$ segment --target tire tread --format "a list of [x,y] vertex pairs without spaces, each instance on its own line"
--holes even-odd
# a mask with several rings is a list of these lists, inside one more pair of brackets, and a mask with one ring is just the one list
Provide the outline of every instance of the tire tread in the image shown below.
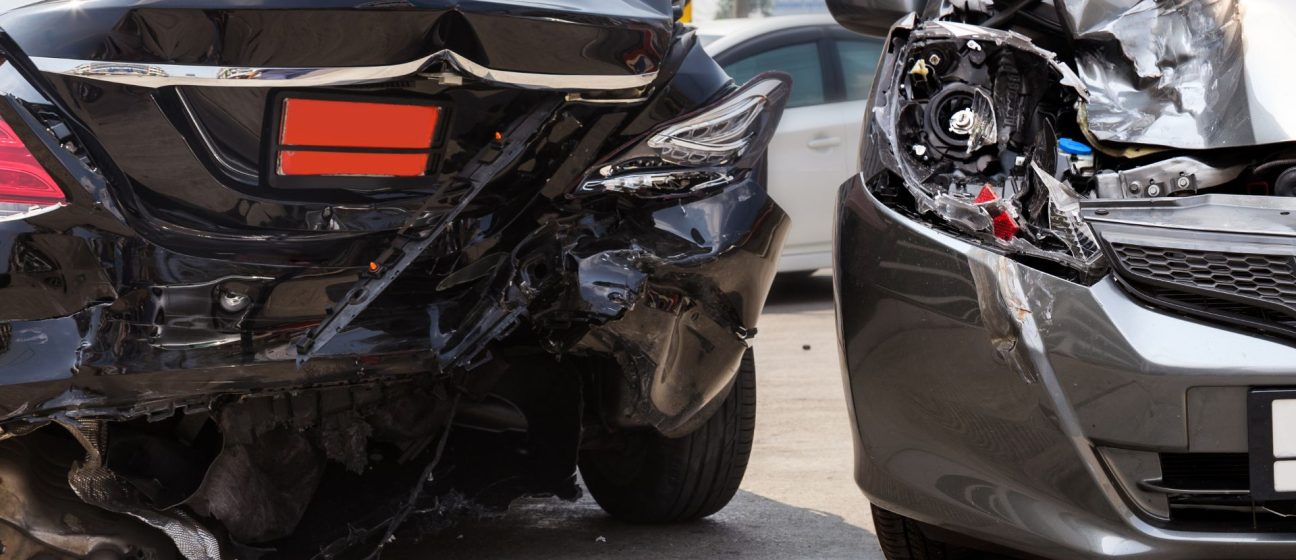
[[874,505],[872,511],[874,525],[881,549],[888,560],[945,560],[950,558],[950,551],[946,544],[929,538],[923,532],[919,524],[907,518]]
[[744,356],[736,379],[728,396],[711,418],[692,434],[674,440],[655,434],[646,437],[649,447],[649,465],[625,480],[616,481],[618,473],[609,471],[606,463],[582,456],[581,472],[590,493],[603,509],[613,516],[626,521],[653,524],[678,523],[704,518],[722,510],[735,496],[745,474],[754,441],[756,402],[755,364],[752,352],[748,351]]

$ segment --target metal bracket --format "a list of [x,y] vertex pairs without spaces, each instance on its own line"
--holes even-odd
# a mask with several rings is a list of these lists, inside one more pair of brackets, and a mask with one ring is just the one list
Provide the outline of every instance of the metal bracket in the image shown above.
[[[471,187],[454,208],[435,219],[423,211],[418,212],[401,228],[391,246],[373,261],[375,270],[361,278],[323,321],[297,342],[297,363],[300,368],[352,322],[447,230],[463,211],[502,170],[512,165],[522,156],[534,137],[552,117],[559,103],[552,102],[530,113],[527,117],[502,134],[501,144],[486,149],[460,176],[466,176]],[[500,152],[495,158],[482,157],[496,150]],[[429,204],[442,193],[429,198]]]

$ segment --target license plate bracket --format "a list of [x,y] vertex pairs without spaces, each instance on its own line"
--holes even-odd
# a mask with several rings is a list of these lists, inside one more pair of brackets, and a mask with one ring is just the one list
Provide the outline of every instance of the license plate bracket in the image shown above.
[[1296,500],[1296,388],[1255,388],[1248,393],[1248,439],[1251,495],[1256,502],[1287,500]]

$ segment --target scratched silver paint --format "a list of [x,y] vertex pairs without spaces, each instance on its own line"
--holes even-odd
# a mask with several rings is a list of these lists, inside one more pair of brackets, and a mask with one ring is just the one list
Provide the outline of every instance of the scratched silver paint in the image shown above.
[[[1085,286],[1054,277],[904,216],[878,201],[858,176],[843,186],[835,278],[844,378],[856,430],[856,478],[870,501],[882,507],[996,544],[1053,558],[1290,558],[1296,542],[1289,534],[1194,533],[1157,528],[1118,488],[1118,482],[1107,475],[1100,449],[1192,450],[1242,451],[1244,439],[1221,446],[1197,425],[1210,407],[1183,397],[1194,388],[1220,388],[1208,396],[1217,405],[1249,386],[1281,383],[1296,374],[1296,347],[1150,310],[1134,300],[1109,278]],[[1245,417],[1210,416],[1211,432],[1244,430]]]

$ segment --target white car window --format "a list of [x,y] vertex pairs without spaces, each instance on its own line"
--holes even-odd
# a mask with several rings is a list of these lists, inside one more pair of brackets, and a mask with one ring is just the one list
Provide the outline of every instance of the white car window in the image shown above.
[[791,75],[794,81],[792,94],[787,108],[821,104],[825,102],[824,82],[818,44],[814,42],[806,42],[773,49],[752,55],[724,66],[724,68],[737,83],[742,84],[761,73],[775,70],[785,72]]
[[839,40],[836,43],[842,68],[842,75],[844,80],[846,98],[849,102],[867,99],[876,73],[876,68],[880,58],[882,49],[882,43],[875,41]]

